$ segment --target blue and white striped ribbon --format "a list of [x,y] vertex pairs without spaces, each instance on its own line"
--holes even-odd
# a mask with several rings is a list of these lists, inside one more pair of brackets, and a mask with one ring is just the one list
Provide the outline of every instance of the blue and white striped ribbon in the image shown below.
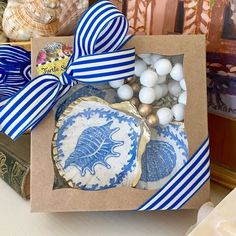
[[30,81],[31,77],[30,74],[31,64],[31,53],[21,48],[16,46],[4,45],[0,45],[0,107],[5,104],[10,97],[11,97]]
[[79,82],[88,83],[95,83],[128,78],[134,75],[135,52],[134,48],[121,50],[122,46],[132,37],[126,35],[128,31],[128,22],[124,15],[108,0],[101,0],[88,9],[79,21],[75,34],[74,45],[74,52],[67,66],[67,68],[60,78],[54,75],[47,74],[39,76],[34,79],[10,99],[5,105],[0,108],[0,130],[5,133],[10,137],[15,140],[29,128],[34,128],[50,111],[58,100],[68,92],[71,87]]
[[155,210],[174,210],[179,209],[200,189],[205,183],[209,178],[210,174],[209,151],[209,140],[208,137],[200,147],[190,159],[183,167],[162,189],[155,194],[139,208],[137,209],[138,211]]

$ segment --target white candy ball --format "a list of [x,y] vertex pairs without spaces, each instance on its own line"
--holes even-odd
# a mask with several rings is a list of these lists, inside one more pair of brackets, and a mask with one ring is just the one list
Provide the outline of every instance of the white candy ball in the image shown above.
[[162,84],[166,82],[166,76],[165,75],[163,76],[158,76],[158,81],[157,82],[158,84]]
[[142,59],[147,65],[151,65],[151,54],[140,54],[138,55],[141,59],[142,57]]
[[114,81],[110,81],[109,84],[112,88],[116,88],[115,89],[120,87],[124,84],[124,80],[112,80]]
[[151,57],[144,57],[143,60],[147,65],[151,65],[152,64],[151,59]]
[[154,88],[156,96],[156,100],[160,100],[158,99],[162,98],[163,94],[163,91],[162,86],[158,85],[157,84]]
[[187,92],[185,91],[182,93],[181,93],[178,99],[178,102],[185,105],[187,104]]
[[146,104],[150,104],[154,102],[156,97],[155,90],[152,88],[147,87],[143,87],[143,89],[142,87],[139,93],[139,98],[140,102]]
[[147,70],[147,66],[145,62],[142,60],[139,59],[135,61],[135,74],[137,77],[141,77],[139,76],[141,75],[143,71]]
[[162,76],[166,75],[170,73],[172,69],[172,65],[170,61],[171,60],[166,59],[162,58],[164,59],[159,59],[154,65],[154,66],[156,70],[158,75]]
[[131,87],[132,86],[130,86],[126,84],[124,85],[122,85],[119,89],[118,87],[117,93],[119,98],[123,100],[130,100],[133,96],[133,91]]
[[165,97],[168,93],[168,86],[165,84],[161,84],[158,86],[161,86],[162,90],[162,97]]
[[149,69],[146,70],[141,74],[140,79],[140,83],[144,86],[148,87],[152,87],[156,85],[158,80],[158,76],[157,76],[156,72],[153,71]]
[[172,108],[172,112],[176,121],[182,121],[184,120],[184,116],[185,106],[184,104],[179,104],[181,103],[174,105]]
[[138,54],[139,57],[143,59],[146,58],[151,57],[151,54],[147,53],[145,54]]
[[154,65],[158,60],[162,58],[162,56],[158,54],[152,54],[150,58],[151,58],[151,63],[154,68]]
[[165,108],[160,108],[157,112],[157,114],[156,112],[159,122],[160,125],[168,125],[173,119],[173,115],[172,111],[168,108],[164,107]]
[[185,92],[187,90],[186,85],[185,79],[181,79],[180,82],[180,86]]
[[170,73],[171,76],[174,80],[179,81],[182,79],[183,79],[184,75],[183,70],[183,65],[179,63],[176,63],[172,69]]
[[176,97],[177,97],[179,96],[181,92],[181,88],[179,82],[178,82],[174,80],[170,80],[168,84],[168,90],[170,94]]

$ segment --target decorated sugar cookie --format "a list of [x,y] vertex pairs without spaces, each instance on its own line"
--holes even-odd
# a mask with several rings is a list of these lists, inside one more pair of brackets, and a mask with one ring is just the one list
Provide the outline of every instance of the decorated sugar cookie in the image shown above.
[[142,173],[141,178],[136,188],[145,189],[154,189],[159,190],[186,164],[188,157],[188,150],[187,137],[185,132],[183,123],[177,122],[171,122],[168,126],[164,127],[159,126],[152,130],[152,137],[149,143],[147,144],[146,149],[142,157]]
[[55,108],[55,117],[56,121],[58,120],[60,116],[70,104],[78,99],[78,98],[85,97],[95,96],[100,98],[104,100],[109,103],[115,103],[120,102],[120,101],[115,90],[106,85],[98,84],[88,85],[80,84],[75,87],[77,88],[72,88],[64,98],[59,101]]
[[149,141],[149,133],[144,121],[142,120],[134,106],[127,102],[110,105],[103,100],[97,97],[88,97],[79,99],[74,102],[63,112],[58,121],[53,140],[53,156],[55,163],[60,175],[66,180],[71,187],[86,190],[100,190],[122,186],[134,187],[137,183],[141,174],[141,162],[140,158],[145,148],[146,143]]

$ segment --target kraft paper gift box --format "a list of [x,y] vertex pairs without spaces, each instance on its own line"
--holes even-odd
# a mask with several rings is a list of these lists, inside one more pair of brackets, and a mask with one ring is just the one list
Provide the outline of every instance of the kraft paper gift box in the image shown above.
[[[159,190],[145,190],[132,187],[118,187],[96,191],[89,191],[72,188],[69,186],[60,185],[60,179],[57,179],[58,170],[56,170],[55,163],[52,158],[52,141],[56,124],[55,115],[60,109],[60,105],[44,118],[38,126],[31,132],[31,208],[33,212],[58,212],[81,211],[105,211],[128,210],[139,210],[192,209],[200,207],[203,203],[209,200],[209,177],[208,142],[207,113],[205,51],[205,40],[204,36],[136,36],[125,46],[128,48],[135,47],[136,54],[145,53],[157,53],[163,55],[182,55],[188,94],[185,118],[185,130],[187,135],[188,149],[188,159],[184,166]],[[59,37],[55,38],[40,38],[32,40],[32,73],[33,77],[37,76],[39,72],[45,71],[44,67],[47,63],[37,64],[37,58],[40,51],[50,43],[61,43],[64,45],[73,45],[73,37]],[[161,202],[164,198],[167,203],[162,206],[157,204]],[[74,100],[68,94],[66,101]],[[205,163],[204,170],[199,169]],[[53,69],[50,66],[45,68]],[[65,58],[61,58],[62,63]],[[81,84],[77,86],[86,86]]]

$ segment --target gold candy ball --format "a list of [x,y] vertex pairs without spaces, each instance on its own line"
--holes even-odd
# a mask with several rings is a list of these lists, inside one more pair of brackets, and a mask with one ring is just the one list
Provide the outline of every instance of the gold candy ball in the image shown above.
[[154,127],[158,125],[159,121],[157,115],[153,114],[149,114],[151,115],[148,115],[146,119],[147,123],[150,127]]
[[135,77],[131,77],[127,79],[126,78],[126,82],[130,84],[135,82],[136,80],[136,78]]
[[133,97],[133,98],[129,100],[131,104],[138,108],[138,107],[140,103],[139,99],[135,97]]
[[131,86],[134,92],[134,93],[138,93],[140,91],[141,87],[139,83],[133,83]]
[[138,108],[139,113],[142,117],[146,117],[151,113],[153,109],[152,105],[146,104],[140,104]]

